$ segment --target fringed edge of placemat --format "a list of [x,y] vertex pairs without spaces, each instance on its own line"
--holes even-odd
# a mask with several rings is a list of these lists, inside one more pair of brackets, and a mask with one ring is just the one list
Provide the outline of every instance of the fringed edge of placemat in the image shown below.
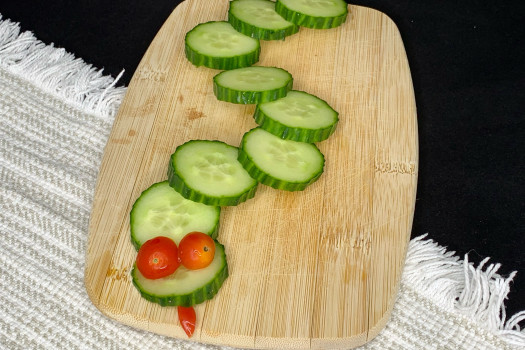
[[65,49],[56,47],[52,43],[47,45],[36,38],[33,33],[27,31],[21,32],[19,24],[3,18],[0,13],[0,66],[19,77],[38,85],[45,92],[66,100],[68,104],[86,113],[98,115],[102,117],[113,117],[121,103],[127,88],[115,86],[124,72],[123,70],[116,78],[103,74],[103,69],[98,69],[69,53]]
[[510,290],[510,284],[516,275],[516,270],[505,277],[498,274],[501,264],[488,264],[489,258],[483,259],[476,268],[470,260],[467,253],[462,260],[456,256],[454,251],[449,251],[431,239],[427,239],[427,234],[411,239],[403,275],[403,283],[412,287],[421,295],[445,310],[464,317],[468,322],[472,322],[502,339],[510,345],[524,347],[525,343],[525,328],[521,330],[520,323],[525,321],[525,310],[517,313],[508,319],[504,304]]

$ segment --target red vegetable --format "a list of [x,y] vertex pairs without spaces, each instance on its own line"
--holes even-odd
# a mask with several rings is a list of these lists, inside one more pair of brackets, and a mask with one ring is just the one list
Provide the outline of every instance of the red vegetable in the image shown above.
[[209,235],[199,232],[191,232],[184,236],[179,243],[179,259],[183,266],[191,270],[200,269],[208,266],[213,261],[215,252],[215,243]]
[[193,333],[195,329],[196,319],[196,315],[195,311],[193,307],[188,307],[178,306],[178,313],[179,321],[183,329],[187,335],[188,337],[192,337]]
[[180,265],[178,257],[178,249],[176,244],[170,238],[159,236],[145,242],[140,248],[137,255],[136,264],[138,269],[144,277],[151,279],[158,279],[172,274]]

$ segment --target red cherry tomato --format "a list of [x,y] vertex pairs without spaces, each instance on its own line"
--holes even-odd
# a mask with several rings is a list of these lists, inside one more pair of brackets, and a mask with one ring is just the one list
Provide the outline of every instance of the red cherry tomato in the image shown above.
[[196,319],[196,315],[195,311],[193,307],[186,307],[178,306],[178,315],[179,321],[183,329],[189,338],[190,337],[191,337],[195,329]]
[[136,263],[137,267],[143,276],[149,279],[158,279],[169,275],[176,271],[180,264],[178,257],[178,249],[174,241],[167,237],[159,236],[145,242],[140,248],[137,255]]
[[209,235],[199,232],[191,232],[183,237],[179,244],[179,259],[183,266],[191,270],[200,269],[208,266],[213,261],[215,253],[215,244],[213,240]]

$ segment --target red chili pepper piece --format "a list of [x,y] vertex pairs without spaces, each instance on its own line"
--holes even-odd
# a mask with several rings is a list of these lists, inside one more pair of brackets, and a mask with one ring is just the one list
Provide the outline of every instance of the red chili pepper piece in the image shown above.
[[188,336],[190,338],[191,338],[195,329],[196,319],[196,315],[195,311],[193,307],[186,307],[178,306],[178,313],[179,321],[183,329]]

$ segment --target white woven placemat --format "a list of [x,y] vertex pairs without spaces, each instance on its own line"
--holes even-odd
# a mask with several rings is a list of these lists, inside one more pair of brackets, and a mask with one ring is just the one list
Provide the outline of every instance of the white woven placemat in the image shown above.
[[[125,88],[114,88],[116,81],[59,48],[44,45],[28,32],[21,33],[18,25],[0,17],[0,338],[0,349],[205,349],[220,348],[160,336],[128,327],[103,316],[90,301],[84,288],[83,278],[89,219],[94,189],[103,151],[116,112],[125,92]],[[399,295],[390,321],[381,334],[362,349],[525,349],[525,331],[520,331],[519,322],[525,320],[525,311],[507,319],[503,306],[513,274],[504,278],[497,274],[498,264],[474,266],[465,259],[461,260],[432,241],[423,236],[411,241]]]

